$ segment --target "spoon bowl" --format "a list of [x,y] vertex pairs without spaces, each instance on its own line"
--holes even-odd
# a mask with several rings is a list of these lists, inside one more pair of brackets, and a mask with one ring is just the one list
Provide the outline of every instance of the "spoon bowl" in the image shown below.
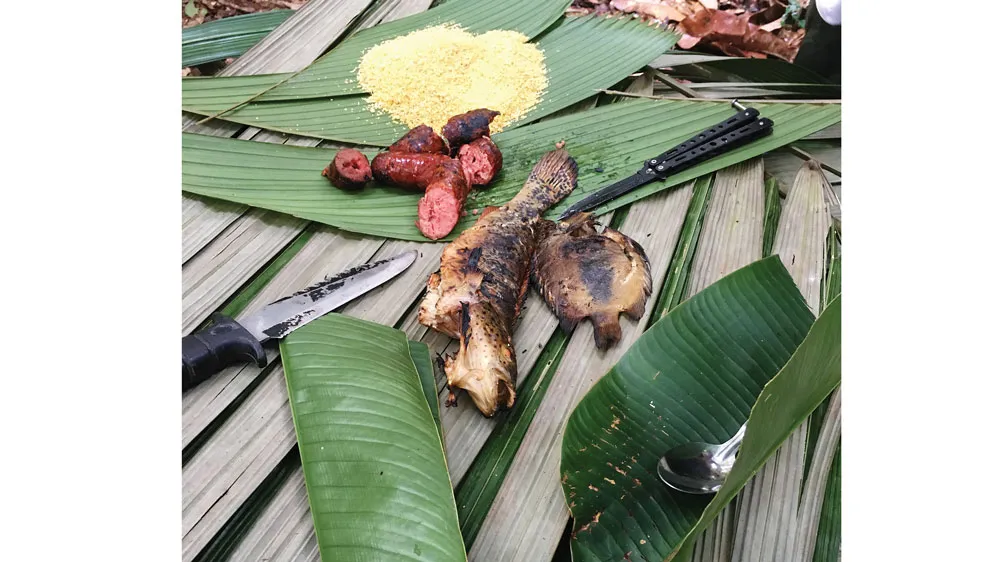
[[730,473],[746,429],[745,423],[732,438],[721,444],[711,444],[699,442],[686,443],[671,449],[657,463],[657,474],[662,481],[673,489],[690,494],[710,494],[718,492]]

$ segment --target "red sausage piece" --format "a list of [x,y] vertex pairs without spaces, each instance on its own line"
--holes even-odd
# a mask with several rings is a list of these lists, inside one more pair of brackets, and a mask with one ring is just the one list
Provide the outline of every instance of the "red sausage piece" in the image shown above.
[[442,164],[435,169],[433,182],[427,187],[424,197],[418,202],[418,214],[417,227],[428,239],[437,240],[449,234],[457,224],[470,189],[461,166],[458,162],[453,160]]
[[366,155],[355,149],[341,149],[335,156],[332,162],[322,171],[322,175],[327,178],[332,184],[341,189],[352,190],[361,190],[372,177],[372,170]]
[[421,125],[412,129],[387,149],[391,152],[410,153],[445,154],[449,154],[449,151],[444,139],[439,135],[430,127],[426,125]]
[[458,157],[469,178],[470,184],[480,186],[489,184],[499,172],[502,166],[502,153],[489,137],[484,136],[477,139],[468,144],[461,146]]
[[489,126],[493,119],[501,113],[489,109],[481,108],[452,117],[448,120],[442,129],[442,135],[447,141],[453,155],[457,153],[460,146],[469,143],[478,138],[490,135]]
[[454,160],[443,154],[415,154],[399,152],[384,152],[376,155],[372,162],[372,169],[375,180],[386,185],[393,185],[409,189],[422,191],[431,183],[436,168],[442,164]]

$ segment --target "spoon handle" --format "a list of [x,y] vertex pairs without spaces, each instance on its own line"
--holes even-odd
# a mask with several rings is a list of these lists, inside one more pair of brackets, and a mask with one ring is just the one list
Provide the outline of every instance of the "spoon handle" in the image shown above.
[[740,446],[746,431],[746,423],[744,423],[736,433],[736,434],[727,441],[721,445],[718,455],[724,457],[731,456]]

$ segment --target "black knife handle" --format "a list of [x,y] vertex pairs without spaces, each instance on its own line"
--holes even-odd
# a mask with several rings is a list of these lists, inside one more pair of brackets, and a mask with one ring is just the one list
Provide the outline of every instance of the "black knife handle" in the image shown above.
[[645,167],[652,168],[669,160],[700,145],[704,145],[724,135],[753,123],[759,116],[759,111],[753,108],[746,108],[735,115],[703,131],[656,157],[645,162]]
[[713,158],[771,133],[773,129],[773,121],[767,118],[759,118],[753,122],[738,129],[727,133],[685,152],[678,154],[669,160],[659,163],[647,169],[661,179],[709,159]]
[[219,313],[212,316],[213,324],[206,329],[182,338],[182,392],[192,388],[228,366],[245,361],[255,362],[260,369],[267,365],[267,358],[261,342],[235,320]]

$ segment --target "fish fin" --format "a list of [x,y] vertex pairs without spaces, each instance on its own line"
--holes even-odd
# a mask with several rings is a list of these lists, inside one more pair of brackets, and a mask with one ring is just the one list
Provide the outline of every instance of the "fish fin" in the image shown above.
[[454,389],[449,386],[449,391],[448,396],[445,402],[445,407],[453,407],[457,406],[458,397]]
[[565,149],[557,149],[544,154],[534,166],[522,188],[508,204],[509,207],[523,217],[532,218],[539,216],[547,210],[570,194],[577,185],[578,173],[578,165]]
[[594,224],[596,222],[591,212],[581,212],[580,213],[576,213],[560,223],[560,227],[568,231],[572,231],[585,226],[589,225],[592,231],[596,231]]
[[617,312],[608,313],[606,312],[593,313],[590,318],[594,328],[594,338],[596,347],[601,350],[605,350],[620,341],[622,334]]
[[444,364],[444,371],[446,375],[448,391],[449,391],[445,404],[446,407],[452,407],[457,406],[457,402],[458,398],[455,385],[454,387],[450,375],[454,371],[455,361],[455,355],[446,355],[443,362]]

